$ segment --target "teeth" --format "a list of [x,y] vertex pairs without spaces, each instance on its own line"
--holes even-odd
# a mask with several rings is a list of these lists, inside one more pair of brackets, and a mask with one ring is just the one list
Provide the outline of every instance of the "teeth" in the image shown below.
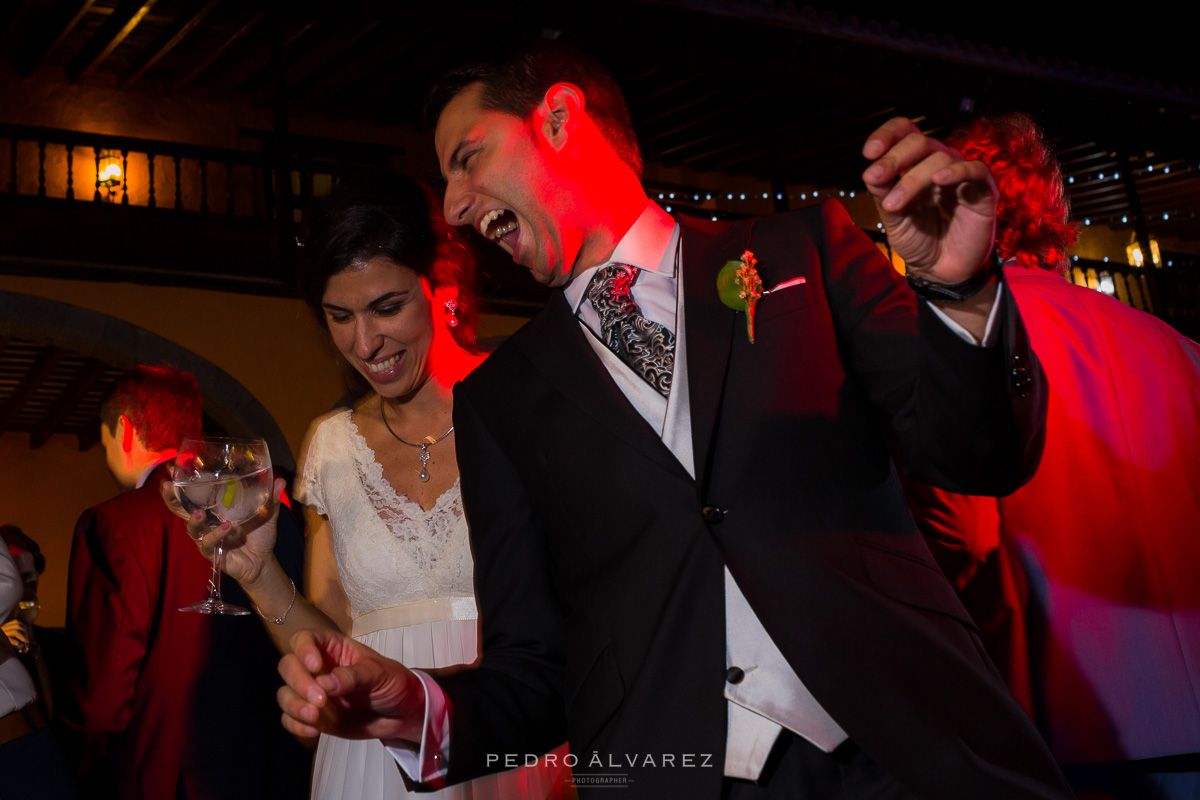
[[381,373],[385,372],[395,365],[399,359],[399,354],[384,361],[376,363],[367,363],[366,365],[368,370],[373,373]]
[[487,227],[504,212],[500,209],[494,209],[486,214],[481,220],[479,224],[479,230],[482,235],[487,236]]
[[[496,241],[517,229],[518,225],[514,215],[505,209],[495,209],[485,214],[478,225],[480,233],[491,240]],[[498,220],[506,215],[512,218],[490,230],[488,229]]]

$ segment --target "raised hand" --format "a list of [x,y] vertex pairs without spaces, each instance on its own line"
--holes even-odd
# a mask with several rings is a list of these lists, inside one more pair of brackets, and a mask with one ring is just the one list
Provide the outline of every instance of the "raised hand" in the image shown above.
[[420,741],[425,709],[425,691],[420,679],[399,662],[386,658],[343,634],[332,630],[303,630],[292,636],[291,651],[280,660],[279,671],[285,682],[277,694],[285,729],[297,736],[309,738],[323,732],[344,738]]
[[218,543],[225,549],[223,572],[245,586],[255,582],[274,558],[273,550],[276,538],[276,525],[278,514],[278,498],[286,483],[281,479],[276,479],[270,497],[254,517],[239,525],[222,524],[213,529],[206,520],[204,512],[199,510],[190,516],[179,502],[170,481],[163,481],[159,488],[164,501],[172,512],[186,521],[188,533],[195,542],[206,559],[211,560]]
[[950,284],[965,280],[985,264],[994,242],[997,187],[987,167],[980,161],[965,161],[961,154],[937,140],[923,135],[913,121],[894,117],[870,135],[861,152],[874,163],[862,173],[867,190],[871,193],[893,249],[905,260],[908,270],[927,279]]

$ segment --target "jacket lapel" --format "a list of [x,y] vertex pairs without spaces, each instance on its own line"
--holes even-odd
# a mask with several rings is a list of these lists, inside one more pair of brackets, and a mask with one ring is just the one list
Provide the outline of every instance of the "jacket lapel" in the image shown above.
[[520,337],[521,348],[538,367],[544,377],[582,411],[607,427],[614,435],[681,479],[690,482],[691,477],[662,441],[658,434],[626,399],[586,339],[586,334],[574,316],[562,292],[557,291],[552,294],[545,311],[528,324],[528,334]]
[[681,221],[681,268],[684,272],[683,283],[689,396],[695,472],[699,491],[703,498],[707,486],[713,436],[721,401],[731,346],[738,315],[722,303],[717,292],[717,274],[726,261],[738,259],[749,244],[753,221],[741,222],[710,232]]

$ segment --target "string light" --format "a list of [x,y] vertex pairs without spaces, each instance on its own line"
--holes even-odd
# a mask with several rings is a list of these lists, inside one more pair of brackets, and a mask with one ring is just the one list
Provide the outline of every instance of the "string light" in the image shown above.
[[1090,219],[1085,219],[1084,221],[1084,225],[1086,226],[1090,226]]
[[1152,172],[1154,168],[1152,164],[1148,166],[1147,172]]
[[801,198],[803,200],[807,200],[807,193],[802,193]]
[[1169,215],[1168,213],[1164,213],[1161,218],[1165,221],[1169,219]]
[[708,201],[712,199],[712,195],[710,194],[706,194],[705,198],[707,202]]
[[1103,173],[1099,173],[1098,177],[1101,181],[1102,180],[1104,179],[1104,175]]
[[668,205],[668,206],[665,207],[665,211],[669,213],[672,211],[672,207]]
[[1121,219],[1122,223],[1127,223],[1127,216],[1123,216]]
[[849,195],[851,198],[855,197],[855,192],[853,189],[849,194]]
[[739,195],[741,200],[745,200],[746,199],[746,195],[744,193]]
[[675,194],[674,193],[670,193],[668,198],[673,200],[675,198]]
[[1168,167],[1164,167],[1163,172],[1165,174],[1169,174],[1170,170],[1170,168]]
[[1074,178],[1073,176],[1069,176],[1068,178],[1068,182],[1069,184],[1073,184],[1074,182]]
[[762,196],[763,199],[769,199],[769,194],[764,192]]
[[1118,180],[1120,176],[1119,177],[1119,173],[1114,173],[1113,175],[1113,179],[1116,180]]

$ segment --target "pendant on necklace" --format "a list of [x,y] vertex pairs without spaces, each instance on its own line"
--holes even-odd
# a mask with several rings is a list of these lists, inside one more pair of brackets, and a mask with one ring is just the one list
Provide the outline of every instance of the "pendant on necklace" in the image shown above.
[[427,482],[429,478],[427,463],[431,456],[428,451],[428,444],[422,444],[419,456],[422,466],[422,468],[418,475],[418,479],[422,482]]

